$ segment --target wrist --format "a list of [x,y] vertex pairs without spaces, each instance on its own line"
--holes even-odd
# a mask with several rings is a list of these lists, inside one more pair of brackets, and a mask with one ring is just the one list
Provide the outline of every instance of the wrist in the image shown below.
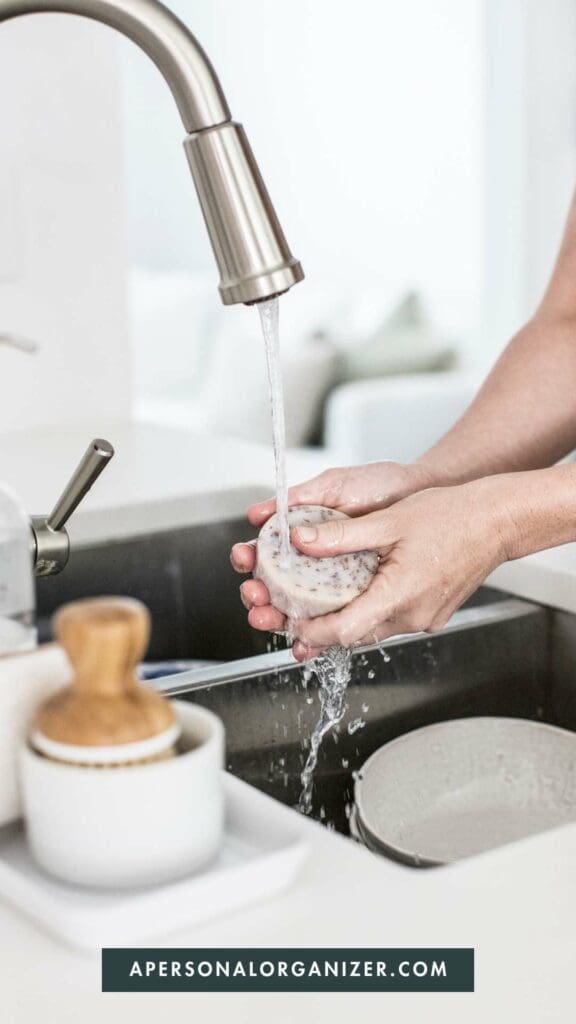
[[409,465],[414,479],[420,481],[419,489],[462,485],[481,476],[481,473],[476,474],[466,471],[460,467],[449,469],[449,460],[445,457],[436,456],[433,448]]
[[473,491],[472,498],[474,506],[483,508],[486,525],[492,533],[499,563],[517,559],[544,549],[576,541],[576,465],[568,464],[547,469],[505,474],[480,479],[465,486]]
[[494,567],[505,562],[521,557],[524,509],[520,493],[521,489],[520,478],[524,473],[496,475],[482,478],[463,485],[470,494],[472,508],[480,511],[488,545],[493,554]]
[[440,474],[427,464],[423,457],[403,466],[405,473],[405,492],[401,497],[406,497],[414,493],[424,490],[445,485],[446,481],[441,478]]

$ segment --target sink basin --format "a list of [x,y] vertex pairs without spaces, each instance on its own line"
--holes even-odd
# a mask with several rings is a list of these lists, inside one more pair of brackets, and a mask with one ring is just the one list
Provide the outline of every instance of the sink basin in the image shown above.
[[50,637],[50,616],[65,601],[105,594],[120,594],[140,598],[152,613],[153,630],[147,658],[151,661],[186,660],[228,661],[261,653],[268,649],[270,638],[253,630],[248,626],[238,590],[241,580],[230,565],[229,554],[232,544],[252,536],[244,517],[117,540],[86,546],[74,547],[66,570],[57,576],[37,580],[38,625],[41,640]]
[[[161,689],[211,708],[225,720],[229,770],[288,805],[296,805],[300,794],[300,775],[307,756],[310,737],[320,711],[316,678],[309,679],[288,650],[273,651],[270,637],[249,629],[238,595],[239,578],[228,564],[231,544],[249,535],[243,517],[84,547],[74,550],[68,569],[58,577],[38,581],[39,626],[43,639],[49,636],[49,616],[63,601],[105,593],[126,593],[144,600],[153,614],[154,628],[149,655],[150,661],[199,659],[215,666],[153,682]],[[576,729],[576,690],[571,679],[576,650],[576,619],[482,587],[440,634],[396,638],[386,643],[384,654],[377,646],[355,652],[346,717],[323,741],[315,776],[313,816],[347,834],[353,774],[382,743],[404,732],[435,721],[473,715],[500,715],[542,719]]]
[[[395,638],[382,648],[364,648],[355,654],[344,720],[323,740],[314,779],[313,816],[347,835],[354,773],[380,745],[400,734],[431,722],[474,715],[495,715],[541,718],[546,715],[548,618],[546,610],[519,600],[507,600],[466,609],[456,614],[447,628],[438,634]],[[213,709],[225,721],[229,770],[288,805],[296,805],[301,791],[300,777],[308,751],[310,736],[319,715],[318,682],[294,662],[289,652],[280,652],[237,664],[159,681],[160,688]]]

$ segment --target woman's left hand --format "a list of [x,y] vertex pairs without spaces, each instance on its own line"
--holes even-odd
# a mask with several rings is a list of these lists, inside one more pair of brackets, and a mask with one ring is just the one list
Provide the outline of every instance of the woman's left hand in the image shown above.
[[491,571],[508,558],[514,526],[506,498],[511,477],[492,477],[457,486],[424,490],[405,498],[387,509],[354,518],[330,521],[317,527],[300,528],[292,532],[293,543],[305,554],[317,557],[374,549],[380,554],[380,566],[368,589],[341,611],[313,619],[296,622],[294,653],[298,660],[306,660],[331,644],[349,645],[382,641],[393,635],[423,631],[432,632],[443,627],[452,614],[483,581]]

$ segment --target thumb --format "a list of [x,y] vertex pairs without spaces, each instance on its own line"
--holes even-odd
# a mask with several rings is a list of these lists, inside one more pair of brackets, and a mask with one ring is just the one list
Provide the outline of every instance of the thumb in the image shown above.
[[322,524],[301,526],[292,531],[291,538],[293,543],[299,551],[314,557],[327,557],[335,555],[379,548],[386,546],[392,542],[387,513],[381,511],[367,515],[351,518],[334,519]]

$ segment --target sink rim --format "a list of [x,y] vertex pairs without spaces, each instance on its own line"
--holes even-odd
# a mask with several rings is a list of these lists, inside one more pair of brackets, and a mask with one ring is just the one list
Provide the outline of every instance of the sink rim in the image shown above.
[[[279,673],[302,665],[293,656],[291,649],[278,651],[222,663],[207,669],[181,673],[176,676],[161,677],[152,681],[153,687],[166,696],[172,696],[259,677],[271,673]],[[375,643],[354,647],[353,657],[377,650],[382,647],[387,648],[419,642],[426,636],[440,636],[522,617],[531,614],[542,606],[517,598],[510,598],[488,604],[462,609],[456,612],[442,629],[429,634],[425,633],[399,634],[381,643]]]

